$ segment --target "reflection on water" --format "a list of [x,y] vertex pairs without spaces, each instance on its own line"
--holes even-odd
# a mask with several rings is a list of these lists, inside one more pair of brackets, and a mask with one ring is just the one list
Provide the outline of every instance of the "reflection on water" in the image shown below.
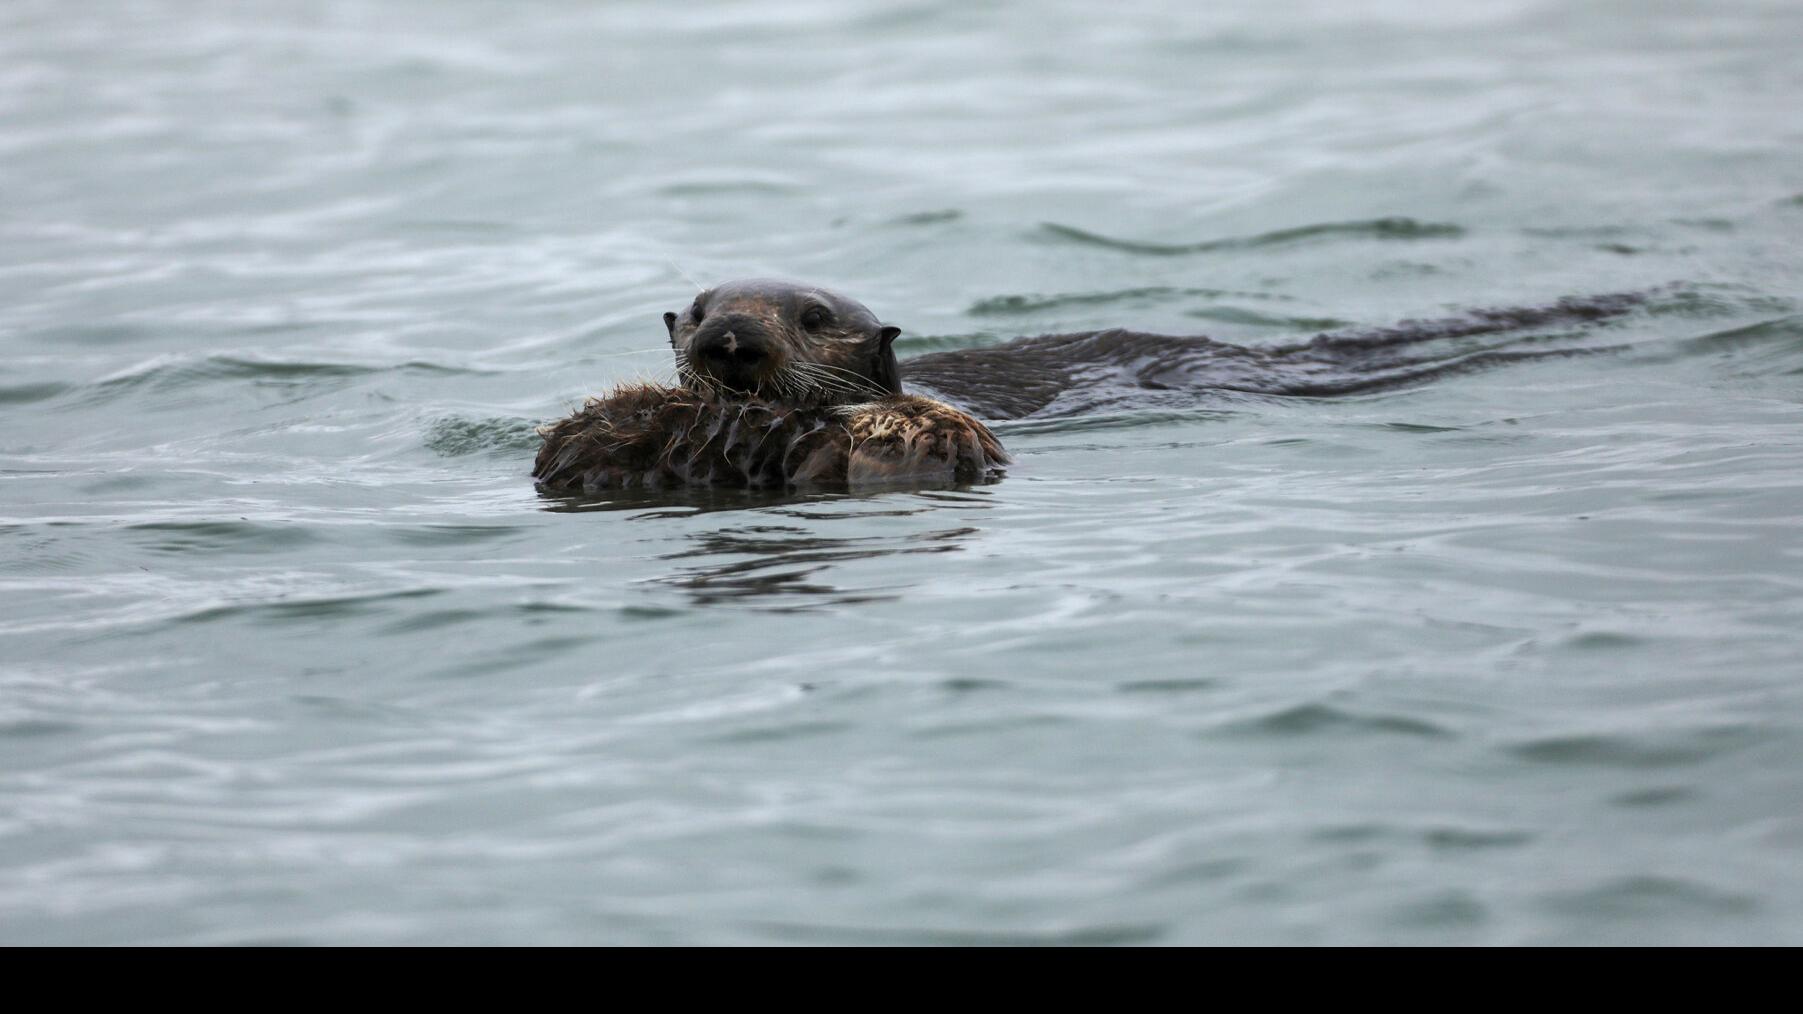
[[962,512],[990,509],[987,492],[967,484],[896,491],[778,493],[717,489],[624,490],[588,495],[539,493],[546,512],[579,514],[629,512],[630,522],[658,522],[737,512],[816,523],[814,527],[777,524],[749,524],[687,534],[690,547],[658,556],[659,560],[722,560],[701,565],[685,564],[653,582],[685,590],[691,603],[699,606],[731,604],[795,610],[889,599],[904,593],[906,584],[848,590],[825,580],[835,564],[905,554],[954,552],[980,529],[966,526],[894,535],[834,536],[830,524],[919,517],[947,508]]
[[[542,510],[551,513],[575,513],[643,511],[634,517],[655,520],[732,511],[761,511],[798,518],[819,519],[906,516],[939,506],[978,508],[986,506],[980,486],[1000,482],[999,478],[989,478],[978,484],[904,485],[846,490],[817,489],[781,491],[747,490],[719,487],[684,487],[665,489],[634,488],[575,494],[538,488]],[[808,511],[802,505],[819,504],[843,508],[849,505],[889,500],[904,492],[908,501],[919,506],[902,509]]]
[[686,565],[662,581],[685,590],[696,605],[734,604],[765,605],[789,610],[820,605],[845,605],[896,598],[907,589],[904,585],[848,591],[826,582],[823,577],[839,562],[876,559],[895,555],[957,552],[979,529],[963,527],[895,537],[833,538],[802,527],[767,525],[725,529],[691,536],[695,547],[662,557],[669,560],[732,558],[699,566]]

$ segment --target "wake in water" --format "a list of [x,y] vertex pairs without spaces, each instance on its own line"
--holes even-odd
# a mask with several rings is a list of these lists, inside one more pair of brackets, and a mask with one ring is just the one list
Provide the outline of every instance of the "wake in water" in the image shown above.
[[[1343,396],[1412,385],[1461,372],[1513,362],[1612,351],[1620,347],[1535,349],[1522,347],[1554,338],[1572,338],[1571,330],[1622,316],[1647,302],[1644,292],[1566,298],[1548,306],[1478,310],[1450,318],[1404,322],[1385,328],[1356,328],[1323,333],[1307,341],[1264,347],[1241,346],[1201,337],[1161,335],[1121,329],[1020,338],[997,346],[926,354],[900,363],[901,377],[910,390],[923,391],[988,419],[1054,418],[1102,410],[1201,403],[1219,392],[1301,397]],[[1445,348],[1430,344],[1451,339],[1495,339]]]

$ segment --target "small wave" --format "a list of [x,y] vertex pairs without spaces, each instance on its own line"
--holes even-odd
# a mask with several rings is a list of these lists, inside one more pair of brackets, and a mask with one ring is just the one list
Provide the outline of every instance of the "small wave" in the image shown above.
[[428,428],[425,441],[426,447],[442,457],[456,457],[479,453],[514,454],[536,451],[540,443],[535,422],[520,418],[492,417],[475,419],[452,416],[435,420]]
[[941,224],[961,220],[964,216],[964,212],[954,209],[939,210],[922,212],[900,216],[892,220],[892,224],[908,226],[917,226]]
[[1077,306],[1148,305],[1185,297],[1197,297],[1210,299],[1241,298],[1287,301],[1290,297],[1275,294],[1199,287],[1145,286],[1097,292],[1043,295],[1039,294],[1000,295],[980,300],[967,309],[966,313],[975,316],[1020,316]]
[[1764,738],[1756,728],[1748,726],[1729,727],[1671,732],[1659,735],[1581,734],[1543,737],[1507,746],[1506,752],[1517,759],[1543,764],[1630,769],[1648,769],[1693,765],[1748,748]]
[[1123,693],[1167,695],[1191,693],[1215,689],[1219,685],[1218,681],[1205,678],[1181,678],[1177,679],[1155,679],[1127,681],[1116,685],[1116,690]]
[[395,527],[389,531],[388,537],[399,543],[418,546],[451,545],[463,545],[505,537],[523,531],[519,526],[490,524],[435,524],[429,525]]
[[983,347],[1006,339],[1004,337],[987,331],[963,334],[937,335],[904,335],[894,343],[898,354],[909,354]]
[[438,588],[410,588],[396,591],[221,605],[198,610],[180,618],[187,622],[206,622],[215,620],[244,618],[273,624],[379,614],[393,602],[433,596],[444,592]]
[[1610,631],[1588,631],[1566,639],[1563,643],[1564,647],[1582,651],[1613,651],[1641,647],[1648,643],[1648,639]]
[[1162,425],[1226,420],[1234,417],[1237,413],[1215,409],[1176,409],[1172,410],[1146,410],[1127,412],[1100,412],[1082,415],[1061,415],[1056,417],[1019,420],[996,420],[987,424],[997,433],[1011,436],[1028,434],[1065,433],[1148,427]]
[[1374,424],[1364,424],[1362,428],[1368,428],[1394,432],[1418,434],[1434,434],[1452,432],[1462,432],[1464,427],[1434,425],[1403,422],[1387,422]]
[[410,219],[395,222],[396,229],[409,232],[446,233],[465,235],[485,235],[499,237],[519,234],[520,226],[516,223],[499,220],[465,219]]
[[1590,225],[1584,226],[1523,227],[1520,231],[1525,235],[1542,238],[1569,239],[1612,239],[1628,235],[1637,234],[1640,230],[1636,227],[1616,225]]
[[1229,250],[1259,249],[1336,238],[1391,240],[1411,240],[1456,238],[1467,234],[1463,227],[1448,223],[1423,222],[1409,217],[1386,217],[1377,219],[1332,223],[1324,223],[1271,231],[1243,237],[1233,237],[1182,244],[1165,244],[1115,238],[1057,223],[1043,223],[1040,231],[1057,239],[1124,252],[1161,256],[1173,256]]
[[565,655],[591,645],[594,639],[586,635],[542,637],[489,650],[436,672],[436,676],[453,679],[486,676],[528,668]]
[[1751,314],[1767,314],[1780,315],[1794,312],[1796,308],[1792,301],[1762,293],[1747,286],[1678,282],[1650,291],[1642,311],[1651,316],[1671,316],[1691,318],[1712,318]]
[[1803,314],[1790,314],[1736,327],[1706,333],[1666,343],[1650,344],[1638,352],[1638,358],[1645,362],[1660,363],[1689,358],[1706,358],[1717,360],[1723,373],[1754,379],[1803,375]]
[[64,720],[30,717],[0,719],[0,740],[44,737],[62,735],[80,731],[85,727],[78,723]]
[[1102,924],[1055,930],[974,930],[951,928],[774,923],[763,923],[762,928],[777,939],[803,943],[845,944],[869,946],[901,946],[954,947],[993,946],[1084,947],[1147,945],[1167,935],[1165,927],[1157,924]]
[[22,384],[4,387],[0,387],[0,404],[26,404],[51,399],[71,389],[70,384],[52,382]]
[[1516,830],[1444,826],[1429,829],[1422,833],[1422,839],[1430,848],[1440,851],[1463,851],[1521,847],[1533,842],[1536,838],[1531,832]]
[[1706,334],[1689,339],[1682,346],[1685,351],[1697,354],[1706,354],[1740,350],[1745,348],[1778,346],[1777,351],[1784,352],[1803,349],[1803,315],[1790,315],[1758,322],[1745,326]]
[[1448,738],[1454,734],[1440,725],[1417,718],[1402,715],[1357,713],[1322,703],[1308,703],[1287,708],[1256,718],[1234,723],[1227,728],[1236,732],[1289,737],[1322,735],[1375,734],[1401,735],[1420,738]]
[[951,694],[962,695],[1012,689],[1013,684],[1007,680],[977,677],[956,677],[938,681],[937,686]]
[[669,183],[657,188],[656,194],[666,197],[694,197],[725,196],[749,194],[756,195],[786,195],[800,192],[802,188],[795,180],[784,177],[772,176],[761,178],[750,177],[732,178],[713,178],[699,176],[694,178]]
[[125,531],[142,534],[150,540],[147,548],[157,552],[180,553],[238,553],[275,552],[319,541],[319,536],[302,526],[293,524],[273,524],[244,521],[193,521],[189,522],[153,522],[129,525]]
[[1759,907],[1758,899],[1748,895],[1723,890],[1696,881],[1665,876],[1639,875],[1613,879],[1588,889],[1554,895],[1548,900],[1551,908],[1567,914],[1586,918],[1641,920],[1663,916],[1741,915],[1751,913]]
[[483,619],[487,614],[480,610],[460,608],[421,611],[405,616],[381,628],[381,634],[388,635],[414,633],[449,627],[453,627]]
[[1230,324],[1281,329],[1288,331],[1323,331],[1352,326],[1353,322],[1331,317],[1307,317],[1263,314],[1258,312],[1228,305],[1204,307],[1186,311],[1184,315],[1195,318]]
[[1402,903],[1391,912],[1390,917],[1397,926],[1413,929],[1441,931],[1474,927],[1487,922],[1491,916],[1489,907],[1468,892],[1459,890],[1437,892],[1423,899]]
[[417,360],[387,365],[375,365],[335,362],[267,359],[218,354],[196,360],[183,357],[162,357],[99,379],[93,386],[103,389],[164,389],[220,380],[244,380],[290,383],[321,379],[365,376],[393,372],[420,373],[445,376],[475,374],[488,372]]
[[135,324],[112,322],[85,322],[81,323],[52,325],[27,331],[27,337],[51,346],[85,345],[94,346],[118,345],[157,338],[161,333],[155,328]]
[[1687,786],[1655,786],[1621,793],[1610,798],[1609,802],[1613,805],[1628,808],[1644,808],[1661,807],[1686,803],[1698,798],[1699,794],[1695,789]]
[[709,737],[708,742],[729,745],[742,745],[783,742],[851,731],[858,727],[853,723],[844,721],[803,721],[780,725],[768,725],[736,730]]

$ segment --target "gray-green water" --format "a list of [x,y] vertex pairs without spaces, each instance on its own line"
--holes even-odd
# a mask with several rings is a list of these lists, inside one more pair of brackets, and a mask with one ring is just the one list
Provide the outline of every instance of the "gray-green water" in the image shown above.
[[[0,942],[1803,942],[1803,59],[1803,6],[1780,2],[1021,4],[10,3],[0,11]],[[779,501],[718,497],[573,511],[531,489],[532,426],[617,381],[668,369],[658,316],[693,293],[681,273],[708,281],[765,273],[833,284],[907,329],[903,353],[1110,324],[1266,343],[1329,327],[1671,284],[1645,311],[1574,340],[1631,345],[1619,356],[1538,362],[1345,401],[1226,399],[1203,410],[1002,426],[1018,466],[983,488]]]

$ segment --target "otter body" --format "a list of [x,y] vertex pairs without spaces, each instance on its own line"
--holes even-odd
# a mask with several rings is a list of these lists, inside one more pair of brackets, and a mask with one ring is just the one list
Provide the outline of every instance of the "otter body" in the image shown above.
[[535,463],[534,476],[544,488],[574,492],[701,485],[753,489],[859,487],[896,483],[972,483],[994,476],[1008,459],[999,442],[982,423],[943,403],[899,394],[870,403],[829,408],[798,408],[755,398],[723,398],[682,388],[636,385],[590,401],[575,414],[540,431],[545,440]]
[[[1410,386],[1444,376],[1511,362],[1589,354],[1603,349],[1530,347],[1548,337],[1569,336],[1568,330],[1626,314],[1646,301],[1645,294],[1628,293],[1569,298],[1541,307],[1475,310],[1453,317],[1323,333],[1308,340],[1252,348],[1195,336],[1162,335],[1119,329],[1020,338],[999,345],[921,355],[900,364],[902,380],[988,419],[1048,418],[1127,408],[1192,406],[1228,393],[1284,397],[1337,397]],[[1463,345],[1429,345],[1455,339]]]
[[[1573,327],[1625,314],[1646,299],[1634,294],[1568,299],[1540,308],[1477,311],[1451,318],[1321,334],[1307,341],[1253,348],[1194,337],[1151,334],[1120,329],[1023,338],[997,346],[928,354],[900,365],[891,349],[900,329],[882,324],[864,305],[822,288],[751,279],[705,290],[683,311],[663,315],[682,386],[638,385],[589,402],[573,416],[539,430],[545,439],[533,475],[546,489],[571,490],[705,485],[772,488],[906,482],[971,482],[992,476],[1009,460],[996,438],[977,418],[1048,417],[1131,407],[1192,405],[1225,392],[1298,398],[1348,395],[1418,383],[1438,376],[1507,362],[1601,350],[1517,347],[1549,336],[1537,329]],[[1462,346],[1423,352],[1430,341],[1466,339]],[[942,400],[903,393],[903,377]]]

